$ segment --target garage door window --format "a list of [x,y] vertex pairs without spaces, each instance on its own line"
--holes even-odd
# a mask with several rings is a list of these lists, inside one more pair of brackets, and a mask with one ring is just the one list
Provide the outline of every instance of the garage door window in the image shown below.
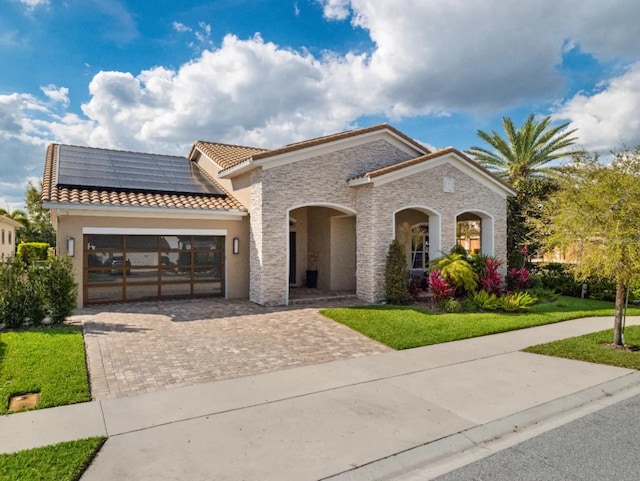
[[163,235],[113,235],[91,234],[84,236],[84,263],[85,269],[84,298],[86,304],[154,299],[219,296],[224,295],[224,236]]

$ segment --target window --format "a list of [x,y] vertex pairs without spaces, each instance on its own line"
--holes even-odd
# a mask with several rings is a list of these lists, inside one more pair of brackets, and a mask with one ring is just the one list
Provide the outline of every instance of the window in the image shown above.
[[482,248],[481,244],[482,232],[482,219],[474,214],[466,213],[459,216],[456,223],[456,230],[457,244],[465,248],[469,253],[478,254],[481,252]]
[[11,245],[12,243],[12,233],[10,230],[8,233],[8,244]]
[[412,242],[411,263],[412,269],[421,269],[425,270],[428,269],[429,263],[429,245],[428,224],[420,224],[412,228]]
[[2,229],[1,238],[2,245],[6,244],[5,243],[5,231],[6,230]]

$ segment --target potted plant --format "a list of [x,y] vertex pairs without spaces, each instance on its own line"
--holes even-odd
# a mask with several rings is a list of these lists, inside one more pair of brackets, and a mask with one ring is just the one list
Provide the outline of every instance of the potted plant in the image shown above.
[[309,288],[317,288],[318,272],[317,268],[318,252],[313,251],[308,254],[308,259],[306,275],[306,286]]

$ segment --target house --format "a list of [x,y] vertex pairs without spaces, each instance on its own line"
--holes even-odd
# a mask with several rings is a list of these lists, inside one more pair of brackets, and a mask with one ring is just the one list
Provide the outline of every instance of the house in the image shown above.
[[16,231],[23,225],[18,222],[0,213],[0,261],[15,254],[15,247]]
[[79,285],[79,305],[174,297],[215,296],[245,298],[262,305],[287,305],[293,288],[306,284],[309,270],[317,270],[317,287],[329,290],[352,291],[364,301],[377,302],[383,298],[385,257],[390,243],[403,223],[422,229],[422,244],[414,247],[413,269],[427,269],[428,262],[457,243],[457,222],[474,222],[479,252],[506,259],[506,198],[514,193],[512,188],[454,148],[432,151],[389,125],[383,124],[296,143],[269,150],[196,140],[186,158],[54,144],[47,149],[43,188],[44,207],[49,207],[58,238],[58,254],[71,256]]

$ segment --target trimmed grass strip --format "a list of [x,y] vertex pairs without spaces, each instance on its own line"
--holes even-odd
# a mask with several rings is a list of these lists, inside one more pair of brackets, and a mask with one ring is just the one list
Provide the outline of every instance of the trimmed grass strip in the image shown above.
[[[577,318],[599,316],[614,316],[614,304],[609,302],[560,296],[555,302],[536,304],[526,313],[503,313],[489,312],[467,313],[436,313],[411,306],[398,306],[382,305],[327,309],[321,310],[320,313],[394,349],[399,350],[447,342],[549,324]],[[640,308],[629,307],[628,315],[640,315]]]
[[10,481],[77,481],[96,455],[106,438],[102,437],[94,437],[81,440],[61,443],[54,445],[26,450],[11,454],[0,454],[0,479]]
[[87,401],[91,399],[85,358],[84,343],[81,331],[72,327],[54,327],[20,331],[15,331],[0,333],[0,414],[7,413],[9,399],[11,395],[41,392],[41,397],[37,408],[44,408]]
[[[623,350],[612,348],[607,345],[613,341],[613,329],[607,330],[534,346],[524,349],[525,352],[540,354],[620,367],[640,370],[640,351]],[[627,326],[624,331],[625,335],[625,345],[630,346],[640,346],[640,326]]]

